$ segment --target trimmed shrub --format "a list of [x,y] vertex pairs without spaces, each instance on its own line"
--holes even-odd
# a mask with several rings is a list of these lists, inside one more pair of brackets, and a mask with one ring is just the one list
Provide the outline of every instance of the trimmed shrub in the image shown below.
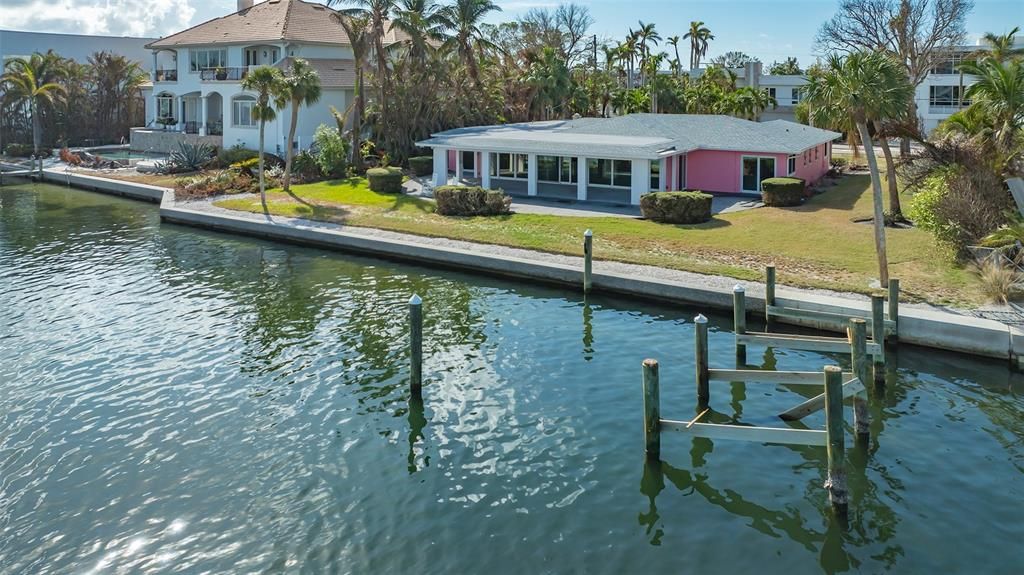
[[[5,151],[6,155],[13,157],[31,157],[34,153],[33,144],[10,143],[6,146]],[[40,147],[40,156],[45,157],[49,157],[52,153],[47,147]]]
[[834,168],[841,170],[843,168],[847,167],[849,163],[848,159],[844,157],[835,157],[833,156],[830,161],[830,165]]
[[415,156],[409,158],[409,165],[415,176],[425,176],[430,175],[433,171],[433,156]]
[[761,182],[762,192],[762,200],[766,206],[782,207],[795,206],[800,205],[805,197],[805,181],[799,178],[783,177],[765,179]]
[[258,157],[255,157],[230,164],[230,168],[240,173],[249,177],[254,177],[258,175],[259,167],[259,161]]
[[249,193],[258,192],[258,183],[252,176],[229,170],[222,170],[198,175],[179,178],[175,183],[175,198],[179,200],[193,200],[206,198],[222,194]]
[[512,199],[501,190],[490,190],[477,186],[441,186],[434,189],[434,197],[436,201],[438,214],[450,216],[491,216],[509,214]]
[[641,196],[640,206],[643,217],[652,221],[676,224],[692,224],[705,222],[711,220],[712,195],[697,191],[672,191],[668,192],[653,192]]
[[386,193],[397,194],[402,192],[403,173],[400,168],[391,167],[386,168],[374,168],[367,170],[366,175],[370,190],[380,193]]

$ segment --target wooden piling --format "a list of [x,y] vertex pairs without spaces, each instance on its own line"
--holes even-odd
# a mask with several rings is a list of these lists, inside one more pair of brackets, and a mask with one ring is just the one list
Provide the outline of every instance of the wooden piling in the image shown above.
[[837,508],[845,508],[848,502],[845,472],[845,452],[842,395],[841,369],[836,366],[825,366],[824,372],[826,403],[825,409],[826,415],[827,452],[828,469],[826,482],[824,486],[828,491],[830,503]]
[[659,379],[659,365],[656,359],[645,359],[642,363],[642,377],[644,412],[644,426],[645,452],[648,458],[655,459],[660,459],[660,402]]
[[708,407],[709,401],[709,381],[708,358],[708,321],[706,317],[701,314],[695,317],[695,357],[697,390],[698,410],[702,410]]
[[770,320],[770,315],[768,309],[769,306],[776,306],[775,295],[776,269],[774,265],[766,266],[766,271],[765,303],[766,307],[765,314],[766,320]]
[[888,318],[894,327],[892,337],[895,341],[899,336],[899,306],[900,288],[899,279],[890,278],[888,288]]
[[414,294],[408,301],[410,333],[410,390],[413,396],[417,397],[421,395],[422,380],[422,300],[418,295]]
[[885,336],[884,297],[876,294],[871,296],[871,308],[872,318],[871,335],[873,343],[879,344],[878,353],[873,356],[874,364],[874,379],[876,383],[884,382],[885,366]]
[[592,287],[592,246],[593,234],[592,230],[588,229],[584,233],[584,274],[583,283],[584,293],[589,293]]
[[[734,288],[734,333],[738,336],[742,335],[746,333],[746,322],[745,291],[742,285],[736,284]],[[738,367],[746,364],[746,345],[739,342],[737,337],[736,348],[736,356]]]
[[[866,344],[866,322],[862,319],[850,319],[851,356],[853,373],[863,384],[871,377],[871,373]],[[854,418],[855,433],[859,436],[868,435],[870,421],[866,399],[859,393],[853,396]]]

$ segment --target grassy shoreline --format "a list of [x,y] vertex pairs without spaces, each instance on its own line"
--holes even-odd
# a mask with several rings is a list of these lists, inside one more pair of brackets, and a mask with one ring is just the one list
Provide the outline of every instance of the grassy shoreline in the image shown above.
[[[268,191],[268,209],[272,214],[389,230],[425,236],[447,238],[562,254],[579,255],[582,232],[588,228],[595,230],[595,258],[760,281],[765,264],[777,264],[780,284],[870,294],[870,281],[878,274],[871,226],[852,220],[871,216],[870,182],[866,174],[843,177],[840,183],[796,208],[767,208],[717,215],[709,222],[697,225],[675,226],[634,219],[610,217],[574,217],[537,214],[516,214],[492,218],[452,218],[434,214],[432,202],[419,198],[374,193],[358,178],[293,186],[292,195],[279,190]],[[974,306],[984,301],[973,273],[955,265],[928,233],[917,229],[887,229],[891,275],[900,278],[907,300],[959,306]],[[229,209],[261,213],[263,209],[258,198],[244,197],[218,200],[215,205]]]

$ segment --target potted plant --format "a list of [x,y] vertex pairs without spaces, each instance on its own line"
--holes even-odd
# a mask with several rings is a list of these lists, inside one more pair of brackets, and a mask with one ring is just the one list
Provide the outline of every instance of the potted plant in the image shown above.
[[162,125],[164,130],[166,131],[167,127],[173,124],[176,124],[176,120],[172,117],[162,117],[157,119],[157,123]]
[[222,81],[227,79],[227,72],[225,68],[219,66],[215,68],[215,77],[217,81]]

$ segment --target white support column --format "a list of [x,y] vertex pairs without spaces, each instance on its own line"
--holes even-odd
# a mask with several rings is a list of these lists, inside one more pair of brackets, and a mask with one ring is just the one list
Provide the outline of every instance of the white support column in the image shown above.
[[184,131],[185,127],[185,110],[186,106],[184,97],[180,96],[176,96],[177,116],[177,127],[178,131]]
[[577,157],[577,200],[582,201],[586,201],[588,196],[587,191],[588,181],[587,158],[580,156],[582,157]]
[[447,166],[448,150],[440,147],[435,147],[433,150],[433,186],[441,186],[447,184]]
[[480,170],[481,186],[485,189],[490,189],[491,183],[490,163],[491,157],[491,152],[481,152]]
[[631,196],[630,203],[634,205],[639,205],[641,195],[650,192],[650,160],[646,159],[632,160],[631,171]]
[[[155,84],[157,79],[158,61],[157,53],[155,50],[152,54],[152,79]],[[154,94],[156,91],[154,86],[154,88]]]
[[658,160],[659,162],[659,179],[658,190],[662,191],[666,191],[669,189],[666,184],[667,184],[667,176],[668,178],[667,169],[668,163],[671,158],[662,158]]
[[207,117],[208,95],[202,95],[199,100],[200,112],[200,123],[198,133],[202,136],[206,136],[207,126]]
[[528,196],[536,196],[538,192],[537,187],[538,174],[537,163],[537,154],[529,154],[528,156],[527,189]]
[[456,162],[455,163],[455,176],[456,182],[460,182],[463,177],[463,150],[456,150],[455,153]]
[[473,152],[473,156],[474,160],[473,165],[473,177],[479,180],[480,176],[481,165],[482,158],[486,153],[480,152]]

